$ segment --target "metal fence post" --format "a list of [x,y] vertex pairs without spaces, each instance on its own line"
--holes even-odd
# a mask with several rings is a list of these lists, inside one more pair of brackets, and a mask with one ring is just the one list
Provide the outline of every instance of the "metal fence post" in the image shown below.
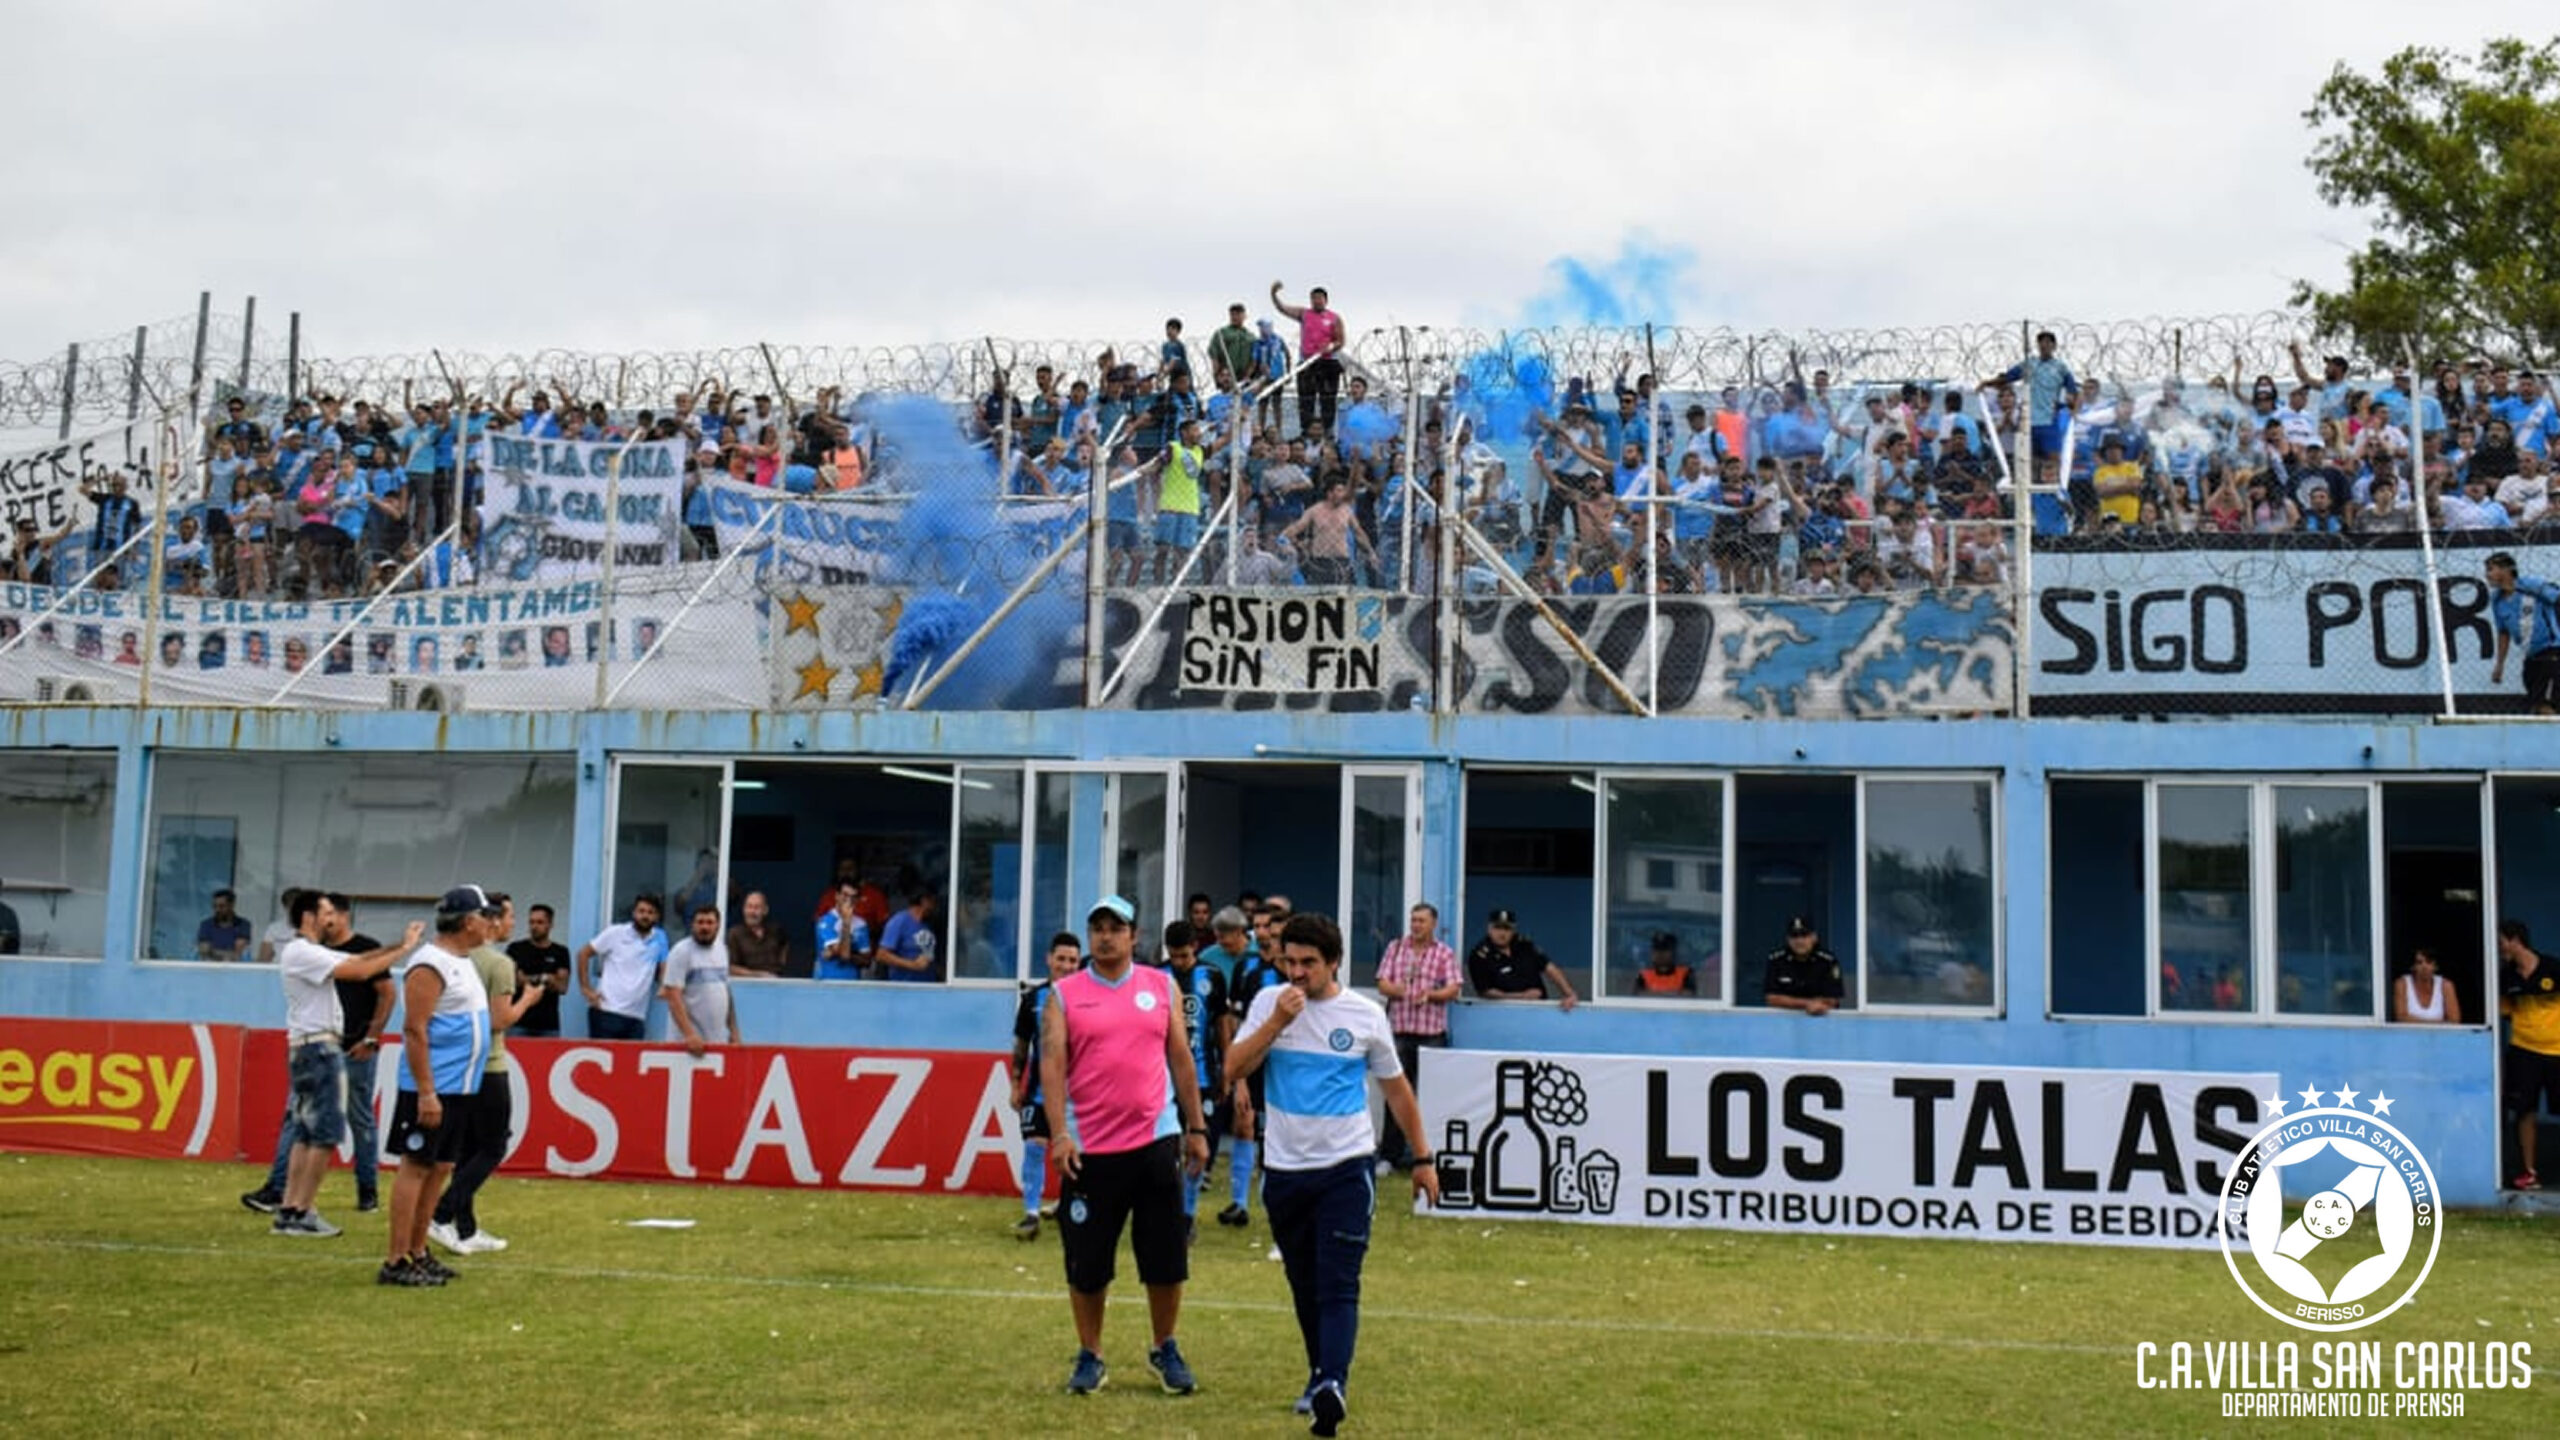
[[68,348],[61,394],[58,439],[68,440],[71,434],[81,352],[81,346],[75,341]]
[[2022,378],[2027,381],[2028,397],[2020,403],[2013,496],[2015,508],[2013,531],[2016,541],[2012,604],[2013,648],[2013,713],[2020,719],[2031,718],[2032,632],[2034,610],[2033,571],[2035,468],[2032,409],[2033,375],[2025,368],[2034,362],[2031,321],[2020,321]]
[[126,417],[129,424],[138,419],[143,391],[143,371],[146,358],[148,326],[136,326],[133,353],[130,368]]
[[250,296],[245,299],[240,361],[236,384],[245,391],[249,386],[251,369],[254,353],[256,297]]
[[301,328],[299,311],[289,312],[288,327],[287,372],[287,397],[301,394],[300,371],[301,343]]

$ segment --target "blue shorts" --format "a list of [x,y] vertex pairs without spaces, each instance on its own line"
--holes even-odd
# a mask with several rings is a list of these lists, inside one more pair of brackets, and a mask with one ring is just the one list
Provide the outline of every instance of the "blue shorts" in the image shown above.
[[1160,512],[1155,521],[1154,539],[1158,545],[1187,551],[1199,543],[1202,521],[1197,513],[1183,512]]
[[1106,548],[1113,551],[1128,551],[1137,548],[1139,541],[1138,523],[1132,519],[1109,519],[1106,524]]
[[344,1052],[335,1042],[312,1042],[293,1047],[290,1058],[291,1104],[286,1123],[296,1144],[334,1148],[346,1137],[346,1073]]

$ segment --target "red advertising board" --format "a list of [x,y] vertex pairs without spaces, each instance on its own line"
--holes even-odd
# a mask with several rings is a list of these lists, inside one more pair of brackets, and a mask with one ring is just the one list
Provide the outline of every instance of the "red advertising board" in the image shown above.
[[161,1157],[236,1158],[240,1144],[238,1087],[242,1031],[234,1026],[104,1021],[58,1021],[0,1015],[0,1149]]
[[[514,1138],[505,1173],[790,1187],[888,1189],[946,1193],[1013,1194],[1019,1146],[1004,1054],[730,1046],[694,1058],[672,1045],[510,1039]],[[0,1149],[236,1160],[271,1155],[289,1089],[283,1033],[226,1026],[45,1020],[0,1017]],[[376,1109],[388,1119],[401,1056],[395,1043],[377,1057]]]

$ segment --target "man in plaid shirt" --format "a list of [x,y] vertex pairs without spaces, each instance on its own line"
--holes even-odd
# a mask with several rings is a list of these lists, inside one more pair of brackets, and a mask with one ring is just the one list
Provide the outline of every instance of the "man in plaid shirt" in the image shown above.
[[[1411,907],[1408,932],[1388,945],[1379,963],[1377,988],[1384,999],[1399,1061],[1406,1076],[1419,1083],[1418,1052],[1423,1047],[1448,1046],[1448,1006],[1461,992],[1461,975],[1455,951],[1437,937],[1437,908],[1424,901]],[[1378,1155],[1402,1171],[1413,1164],[1414,1138],[1405,1136],[1393,1115],[1389,1115]]]

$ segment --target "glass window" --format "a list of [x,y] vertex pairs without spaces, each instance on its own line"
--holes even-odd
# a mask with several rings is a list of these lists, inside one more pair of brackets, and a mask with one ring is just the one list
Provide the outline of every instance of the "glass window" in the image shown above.
[[1986,780],[1870,780],[1865,783],[1865,1003],[1989,1008],[1994,1003],[1997,956],[1997,893],[1993,878],[1992,785]]
[[104,954],[105,891],[109,869],[115,760],[111,755],[48,751],[0,752],[0,858],[0,955],[99,958]]
[[2371,802],[2367,786],[2272,786],[2274,815],[2277,1010],[2288,1014],[2372,1017],[2375,1013]]
[[[697,904],[722,904],[719,848],[721,844],[723,766],[694,764],[625,763],[619,766],[614,862],[605,909],[612,920],[626,919],[631,901],[644,892],[660,898],[662,921],[677,936],[689,928],[691,911]],[[563,941],[574,950],[586,937],[565,937]]]
[[[536,902],[567,907],[573,842],[574,757],[163,752],[155,761],[151,791],[145,953],[159,959],[192,959],[213,889],[232,888],[254,926],[281,921],[278,898],[284,886],[317,886],[349,895],[361,929],[380,938],[395,935],[401,922],[424,915],[447,888],[464,881],[512,893],[522,908]],[[713,831],[660,836],[652,887],[684,883]],[[693,780],[712,794],[711,818],[717,822],[716,768]]]
[[1382,952],[1407,929],[1407,907],[1420,897],[1407,893],[1408,776],[1404,774],[1354,774],[1350,776],[1351,796],[1348,911],[1345,927],[1346,962],[1360,984],[1373,984]]
[[2141,1017],[2148,1012],[2146,896],[2144,890],[2144,783],[2139,780],[2050,780],[2048,813],[2050,1012],[2057,1015]]
[[[1113,891],[1130,901],[1138,916],[1137,939],[1139,957],[1152,961],[1158,956],[1163,927],[1172,917],[1165,883],[1169,778],[1159,772],[1122,772],[1111,777],[1116,795],[1117,842],[1110,885]],[[1073,928],[1081,929],[1081,915]]]
[[1035,981],[1047,978],[1042,961],[1051,934],[1073,932],[1082,944],[1083,917],[1072,913],[1069,890],[1074,775],[1043,771],[1035,776],[1035,814],[1031,842],[1034,848],[1030,903],[1032,929],[1027,977]]
[[950,976],[955,979],[1013,980],[1019,975],[1022,818],[1022,772],[1014,768],[970,767],[956,771],[959,849],[955,858],[949,952]]
[[1724,792],[1718,779],[1612,777],[1602,779],[1606,843],[1603,994],[1652,998],[1722,999]]
[[2251,787],[2244,785],[2179,785],[2157,786],[2159,1009],[2246,1012],[2254,1007],[2251,949],[2252,854]]

